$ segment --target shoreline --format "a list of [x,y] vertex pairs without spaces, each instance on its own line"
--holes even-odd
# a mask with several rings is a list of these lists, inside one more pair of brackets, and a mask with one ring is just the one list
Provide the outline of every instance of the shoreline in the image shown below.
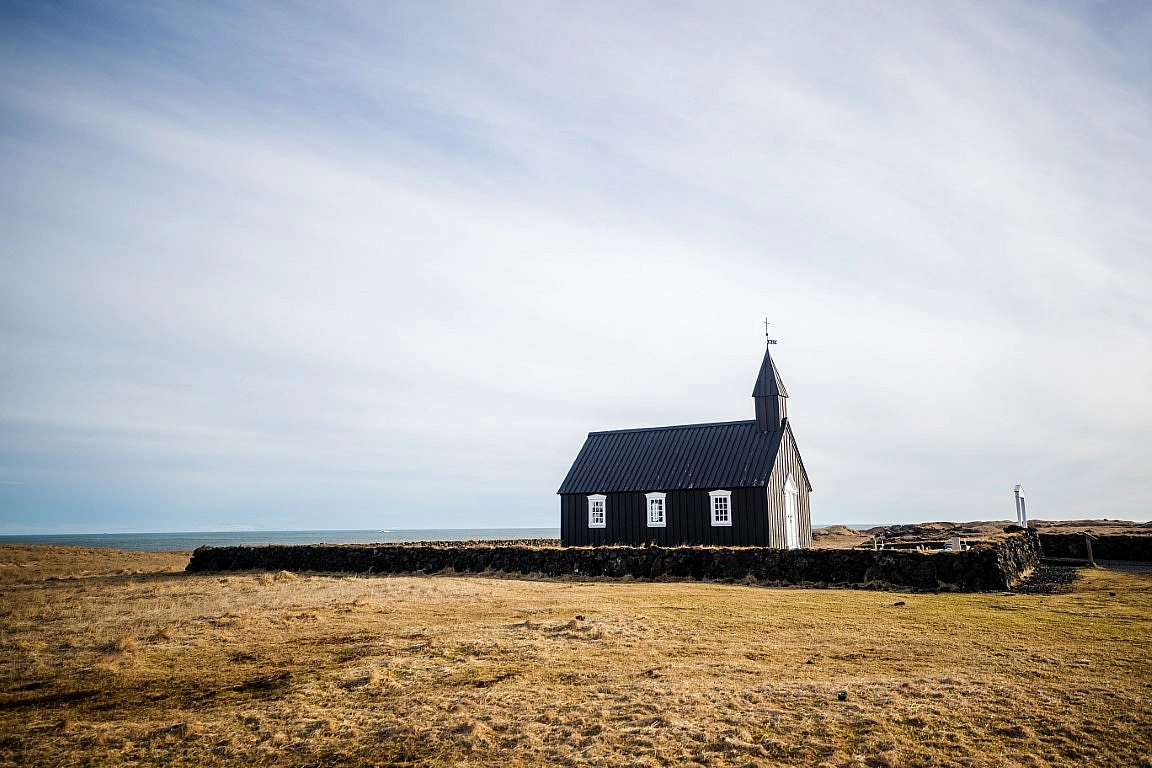
[[[0,544],[93,547],[148,552],[192,551],[200,546],[245,546],[312,544],[389,544],[402,542],[473,541],[488,543],[529,539],[559,539],[559,528],[487,528],[483,529],[412,529],[329,531],[244,531],[78,534],[18,534],[0,535]],[[891,524],[865,527],[832,524],[813,528],[813,548],[852,548],[879,534],[891,540],[945,540],[956,534],[967,539],[985,538],[1001,532],[1013,522],[1006,521],[933,522]],[[1031,526],[1042,532],[1152,533],[1152,523],[1111,520],[1046,521],[1041,519],[1030,521]]]

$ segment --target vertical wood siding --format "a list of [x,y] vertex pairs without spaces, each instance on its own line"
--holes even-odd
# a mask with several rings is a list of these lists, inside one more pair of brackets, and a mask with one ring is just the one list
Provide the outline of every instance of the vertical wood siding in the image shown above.
[[811,547],[812,540],[808,482],[800,459],[800,455],[790,429],[786,429],[783,436],[766,492],[767,514],[770,526],[769,546],[782,548],[786,547],[784,487],[790,474],[794,478],[798,491],[798,500],[797,519],[799,530],[799,543],[802,548]]
[[[769,436],[755,432],[752,421],[688,427],[592,434],[561,488],[561,543],[566,546],[619,544],[637,546],[654,543],[664,546],[691,545],[763,546],[786,547],[784,485],[791,474],[798,489],[797,521],[800,547],[811,547],[810,488],[789,424]],[[638,488],[642,473],[635,475],[636,467],[644,468],[652,481],[684,481],[688,475],[731,479],[736,485],[698,488]],[[732,526],[711,526],[711,490],[732,490]],[[645,492],[666,491],[666,528],[648,528]],[[587,492],[605,493],[605,528],[588,528]],[[683,464],[674,471],[650,472],[656,456],[676,455]],[[614,483],[627,490],[605,492]],[[589,458],[587,468],[581,464],[587,453]],[[699,455],[684,459],[694,449]]]
[[561,542],[563,546],[596,546],[610,544],[642,546],[652,542],[665,547],[698,544],[724,546],[770,546],[766,498],[762,487],[721,489],[731,491],[732,526],[712,526],[710,492],[716,488],[668,491],[665,506],[666,528],[651,528],[647,527],[647,505],[644,493],[606,493],[606,528],[588,528],[587,496],[582,494],[566,494],[561,496]]

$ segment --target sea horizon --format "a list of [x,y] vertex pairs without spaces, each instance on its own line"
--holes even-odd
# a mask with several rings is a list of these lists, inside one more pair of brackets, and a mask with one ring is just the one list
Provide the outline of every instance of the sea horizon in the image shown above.
[[[492,528],[316,530],[268,530],[216,531],[7,534],[0,535],[0,544],[95,547],[140,551],[189,551],[201,546],[253,546],[277,544],[361,544],[436,541],[489,541],[531,539],[559,539],[559,527]],[[881,524],[843,524],[855,530],[866,530]],[[817,528],[840,524],[830,523],[813,526]]]
[[109,548],[139,551],[189,551],[201,546],[254,546],[274,544],[361,544],[436,541],[459,541],[476,540],[487,541],[550,538],[559,538],[559,527],[532,528],[420,529],[306,530],[273,530],[105,533],[41,534],[14,534],[0,535],[0,544],[21,544]]

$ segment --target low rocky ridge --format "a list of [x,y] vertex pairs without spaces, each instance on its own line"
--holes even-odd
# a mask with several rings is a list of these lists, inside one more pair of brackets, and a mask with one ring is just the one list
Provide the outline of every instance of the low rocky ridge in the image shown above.
[[898,588],[928,591],[984,591],[1009,589],[1039,562],[1040,546],[1035,532],[1017,529],[959,552],[933,552],[910,550],[830,549],[787,550],[751,547],[578,547],[538,546],[523,542],[446,542],[376,545],[279,545],[255,547],[200,547],[193,553],[187,571],[223,571],[246,570],[381,573],[476,573],[493,572],[554,577],[716,580],[762,584],[797,584],[873,588]]
[[[1082,560],[1087,558],[1084,533],[1091,534],[1094,558],[1109,560],[1152,561],[1152,523],[1097,519],[1093,520],[1053,521],[1038,520],[1030,521],[1030,527],[1039,534],[1044,557]],[[879,541],[887,548],[941,548],[954,537],[959,537],[967,544],[979,541],[997,541],[1006,529],[1007,523],[1002,521],[974,521],[970,522],[935,522],[878,526],[865,530],[858,530],[839,525],[813,529],[813,546],[820,549],[868,547]]]

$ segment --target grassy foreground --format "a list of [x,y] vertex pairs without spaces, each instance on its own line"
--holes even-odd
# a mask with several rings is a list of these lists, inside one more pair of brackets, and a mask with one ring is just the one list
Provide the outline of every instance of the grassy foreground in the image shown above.
[[1060,595],[912,594],[686,583],[540,581],[486,577],[383,577],[234,574],[184,575],[185,555],[3,545],[0,549],[0,763],[15,765],[178,765],[793,766],[1152,766],[1152,577],[1101,570],[1083,572],[1072,593]]

